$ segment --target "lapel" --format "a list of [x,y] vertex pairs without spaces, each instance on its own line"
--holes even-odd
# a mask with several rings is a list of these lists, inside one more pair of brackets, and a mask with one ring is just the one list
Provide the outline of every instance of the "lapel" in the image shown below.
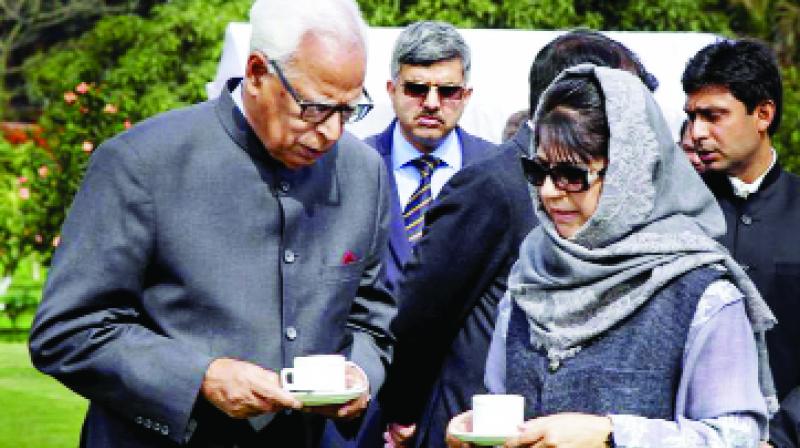
[[455,130],[459,141],[462,155],[462,167],[466,166],[472,163],[485,149],[481,147],[481,141],[464,131],[460,126],[456,126]]
[[393,120],[387,128],[382,132],[366,139],[366,143],[374,147],[381,156],[386,167],[391,188],[392,218],[390,225],[389,238],[389,250],[398,271],[411,256],[412,248],[406,236],[405,230],[405,226],[402,215],[402,209],[399,201],[392,163],[392,144],[393,134],[397,121]]

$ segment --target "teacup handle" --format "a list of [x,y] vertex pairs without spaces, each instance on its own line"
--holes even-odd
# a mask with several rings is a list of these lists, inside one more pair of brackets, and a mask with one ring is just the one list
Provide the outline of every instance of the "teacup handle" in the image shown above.
[[292,390],[293,382],[289,379],[293,379],[294,375],[293,376],[294,368],[284,368],[280,370],[281,383],[283,388],[288,390]]

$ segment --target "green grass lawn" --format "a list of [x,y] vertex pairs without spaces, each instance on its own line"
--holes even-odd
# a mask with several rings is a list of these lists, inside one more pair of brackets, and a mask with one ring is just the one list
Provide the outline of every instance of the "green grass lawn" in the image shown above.
[[25,343],[17,342],[0,342],[0,447],[5,448],[73,448],[78,446],[80,427],[86,408],[86,401],[63,386],[55,380],[36,371],[31,365]]

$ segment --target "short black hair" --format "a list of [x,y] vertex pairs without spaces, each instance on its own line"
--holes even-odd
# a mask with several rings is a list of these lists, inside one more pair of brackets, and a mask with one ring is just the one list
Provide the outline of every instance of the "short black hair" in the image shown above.
[[586,63],[629,71],[639,77],[649,90],[653,91],[658,87],[658,82],[654,75],[648,72],[635,54],[624,45],[598,32],[587,29],[576,29],[560,36],[548,43],[538,52],[532,65],[529,76],[530,93],[529,104],[531,117],[535,111],[541,94],[560,72],[565,69],[581,63]]
[[592,160],[608,157],[608,144],[610,136],[602,91],[597,81],[593,76],[584,74],[574,74],[563,77],[554,83],[543,100],[537,121],[534,125],[534,137],[537,144],[544,152],[546,157],[551,161],[576,162],[588,163]]
[[765,43],[752,39],[730,40],[726,39],[711,44],[705,47],[689,60],[682,76],[682,83],[685,94],[689,95],[707,86],[722,86],[728,89],[734,97],[745,105],[748,114],[752,113],[756,106],[766,101],[772,101],[776,108],[775,116],[768,129],[769,134],[773,135],[778,129],[781,121],[783,92],[780,71],[774,53]]

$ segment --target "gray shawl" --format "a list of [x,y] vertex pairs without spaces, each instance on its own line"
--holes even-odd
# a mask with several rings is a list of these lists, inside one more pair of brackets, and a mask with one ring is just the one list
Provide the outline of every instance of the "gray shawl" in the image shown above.
[[566,70],[557,79],[572,73],[592,74],[599,82],[604,95],[610,133],[607,171],[596,212],[570,240],[561,237],[542,207],[534,189],[533,196],[540,225],[527,236],[520,249],[520,258],[513,267],[509,282],[510,296],[528,316],[533,346],[546,350],[550,363],[556,365],[577,353],[586,342],[603,333],[634,312],[670,281],[693,269],[710,266],[726,270],[729,278],[744,293],[746,310],[754,332],[759,354],[761,387],[771,409],[775,407],[774,388],[766,357],[764,332],[775,324],[776,320],[750,279],[722,246],[713,239],[725,233],[724,217],[713,196],[674,142],[668,127],[654,98],[638,78],[624,71],[584,64]]

